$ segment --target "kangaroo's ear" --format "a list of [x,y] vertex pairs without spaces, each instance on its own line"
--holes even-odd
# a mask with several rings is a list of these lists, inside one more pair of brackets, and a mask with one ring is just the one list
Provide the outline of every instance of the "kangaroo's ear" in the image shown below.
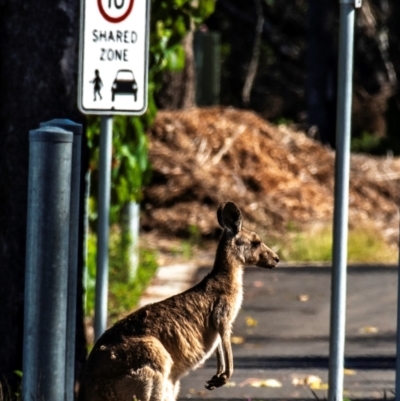
[[229,229],[235,235],[241,230],[242,226],[242,215],[240,210],[235,203],[231,202],[227,202],[224,206],[222,213],[222,220],[224,225],[222,227]]
[[217,210],[217,218],[218,222],[221,227],[221,228],[225,228],[225,225],[223,219],[223,210],[225,206],[226,203],[224,202],[225,203],[220,203]]

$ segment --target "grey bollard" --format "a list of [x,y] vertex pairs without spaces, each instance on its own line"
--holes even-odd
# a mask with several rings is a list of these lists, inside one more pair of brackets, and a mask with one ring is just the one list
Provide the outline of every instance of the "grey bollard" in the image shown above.
[[23,350],[23,367],[22,396],[24,401],[63,401],[65,396],[65,347],[69,237],[70,180],[73,133],[52,126],[30,131],[28,202],[27,237]]
[[121,213],[122,217],[122,237],[128,240],[128,253],[129,257],[128,262],[128,269],[126,273],[128,283],[136,279],[139,262],[139,236],[140,208],[140,204],[135,202],[129,202],[123,206]]
[[66,392],[66,401],[74,401],[75,373],[75,355],[76,321],[77,287],[78,263],[78,247],[79,225],[80,176],[81,164],[82,125],[74,122],[68,119],[54,119],[40,124],[40,127],[57,127],[73,133],[72,163],[71,178],[70,222],[70,230],[68,280],[67,322],[66,335],[66,376],[65,380]]

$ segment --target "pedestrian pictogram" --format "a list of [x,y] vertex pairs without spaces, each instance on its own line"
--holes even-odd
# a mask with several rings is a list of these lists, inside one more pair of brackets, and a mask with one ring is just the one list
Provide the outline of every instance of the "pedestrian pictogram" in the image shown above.
[[95,72],[95,77],[90,83],[94,84],[94,101],[96,101],[96,96],[97,94],[100,98],[101,101],[102,99],[102,97],[100,92],[103,85],[102,81],[99,74],[99,70],[96,69]]
[[81,8],[80,72],[79,77],[78,105],[81,111],[86,114],[127,114],[138,115],[143,114],[147,106],[147,74],[148,52],[149,0],[83,0]]

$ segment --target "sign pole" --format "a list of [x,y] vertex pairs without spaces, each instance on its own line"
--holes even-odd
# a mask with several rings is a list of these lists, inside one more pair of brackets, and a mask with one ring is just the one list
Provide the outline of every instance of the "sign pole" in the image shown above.
[[354,28],[355,8],[360,6],[360,0],[340,0],[339,54],[338,94],[337,105],[336,148],[335,173],[334,210],[333,235],[333,253],[331,295],[330,342],[329,381],[329,401],[341,401],[343,396],[344,355],[345,335],[347,260],[348,218],[349,196],[350,152],[351,116]]
[[107,326],[107,311],[108,289],[108,260],[109,238],[109,221],[111,178],[112,133],[112,116],[109,115],[101,117],[100,148],[99,182],[98,197],[98,214],[97,237],[97,260],[96,283],[95,314],[95,341],[102,335]]

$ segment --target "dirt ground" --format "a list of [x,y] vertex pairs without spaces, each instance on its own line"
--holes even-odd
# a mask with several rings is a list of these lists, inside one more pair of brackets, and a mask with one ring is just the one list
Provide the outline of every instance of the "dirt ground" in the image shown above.
[[[254,229],[269,237],[283,237],[289,226],[304,230],[313,225],[332,225],[334,197],[334,170],[335,152],[301,133],[282,125],[276,126],[264,120],[252,112],[221,107],[180,111],[160,111],[150,134],[150,159],[153,170],[152,182],[145,189],[141,224],[144,232],[151,232],[159,237],[169,238],[173,237],[186,238],[191,235],[213,238],[217,232],[215,212],[219,202],[229,200],[236,202],[242,210],[247,227]],[[390,244],[398,244],[398,205],[400,197],[400,158],[394,157],[381,158],[358,154],[352,154],[351,160],[350,205],[349,214],[350,226],[374,226]]]

